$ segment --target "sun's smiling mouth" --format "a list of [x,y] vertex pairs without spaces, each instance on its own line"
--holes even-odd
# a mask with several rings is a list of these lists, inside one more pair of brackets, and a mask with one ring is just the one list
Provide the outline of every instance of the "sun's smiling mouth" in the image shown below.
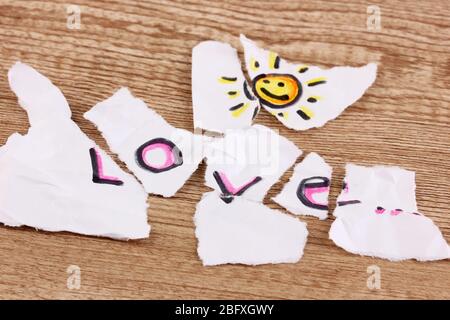
[[265,88],[261,88],[260,90],[266,95],[271,98],[286,101],[290,99],[289,95],[285,94],[281,95],[277,95],[272,93]]

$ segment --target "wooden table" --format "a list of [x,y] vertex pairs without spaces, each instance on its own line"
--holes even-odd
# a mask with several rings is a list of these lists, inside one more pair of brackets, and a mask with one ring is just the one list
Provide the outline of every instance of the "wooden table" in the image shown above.
[[[17,59],[30,64],[50,78],[65,94],[71,106],[74,120],[86,134],[107,150],[106,144],[95,127],[81,116],[96,103],[108,97],[120,86],[127,86],[175,126],[192,130],[191,83],[191,50],[199,41],[213,39],[228,42],[242,51],[238,38],[240,32],[289,60],[328,67],[335,65],[361,65],[371,61],[380,63],[376,82],[361,99],[334,121],[319,129],[297,132],[285,128],[266,112],[261,112],[256,122],[277,129],[306,152],[319,152],[334,168],[331,199],[333,208],[344,174],[344,163],[351,162],[364,165],[383,164],[400,166],[417,172],[417,197],[420,210],[440,227],[446,240],[450,241],[450,20],[449,1],[372,1],[352,0],[341,3],[337,1],[104,1],[73,0],[81,9],[81,29],[69,29],[67,23],[67,1],[32,1],[0,0],[0,145],[14,132],[26,133],[29,121],[7,85],[7,70]],[[65,233],[49,233],[27,228],[0,227],[0,298],[143,298],[147,299],[188,298],[310,299],[343,298],[450,298],[450,274],[448,261],[424,263],[409,261],[398,263],[350,254],[334,245],[327,237],[333,218],[321,222],[315,218],[302,218],[308,225],[310,234],[303,259],[297,264],[271,265],[254,267],[236,266],[203,267],[197,256],[193,219],[196,204],[207,189],[203,184],[204,164],[174,197],[167,199],[150,195],[149,220],[153,228],[150,239],[124,242]],[[368,6],[374,3],[381,9],[381,30],[367,30]],[[367,287],[367,268],[372,265],[381,267],[381,290],[372,290]],[[80,266],[81,286],[79,290],[67,288],[67,268],[71,265]],[[265,201],[270,207],[280,208],[268,199],[278,192],[291,174],[291,169],[271,190]]]

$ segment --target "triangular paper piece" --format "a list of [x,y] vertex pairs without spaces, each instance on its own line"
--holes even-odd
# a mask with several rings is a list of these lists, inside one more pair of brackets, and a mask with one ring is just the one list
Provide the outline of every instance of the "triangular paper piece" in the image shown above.
[[444,259],[450,258],[450,249],[437,226],[428,218],[418,212],[415,196],[415,189],[414,172],[395,167],[365,167],[349,164],[346,168],[346,175],[342,191],[338,199],[334,214],[336,218],[330,229],[330,238],[339,246],[352,253],[388,259],[394,261],[409,259],[415,259],[421,261]]
[[[24,225],[49,231],[68,231],[82,234],[109,237],[119,239],[136,239],[148,237],[150,230],[147,220],[147,196],[141,185],[130,175],[121,170],[119,166],[91,140],[84,134],[70,118],[71,114],[68,104],[61,91],[46,78],[28,65],[17,63],[10,69],[8,76],[11,88],[17,96],[22,107],[27,111],[31,126],[27,134],[23,136],[17,133],[10,136],[6,144],[0,148],[0,222],[12,226]],[[96,167],[93,165],[92,156],[95,152]]]
[[198,166],[203,157],[203,148],[204,138],[200,135],[193,134],[189,131],[173,127],[141,100],[133,96],[127,88],[121,88],[113,96],[98,104],[85,114],[85,118],[93,122],[102,133],[109,146],[119,157],[144,185],[145,190],[149,193],[161,195],[165,197],[173,196],[185,183]]
[[280,193],[272,199],[292,213],[298,215],[310,215],[315,216],[322,220],[327,218],[328,214],[328,197],[330,189],[330,184],[332,172],[332,168],[316,153],[311,153],[307,155],[303,161],[295,166],[293,175]]
[[336,67],[326,70],[316,67],[290,63],[283,59],[276,53],[259,48],[254,42],[241,35],[241,42],[244,48],[246,66],[251,79],[253,92],[258,98],[262,106],[287,127],[296,130],[303,130],[322,126],[329,121],[337,117],[347,107],[357,101],[372,84],[376,79],[377,65],[373,63],[358,68],[348,67]]

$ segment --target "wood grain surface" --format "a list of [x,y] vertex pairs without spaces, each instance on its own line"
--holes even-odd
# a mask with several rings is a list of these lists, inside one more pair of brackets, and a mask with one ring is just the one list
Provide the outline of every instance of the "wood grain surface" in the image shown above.
[[[0,0],[0,145],[14,132],[26,133],[29,121],[8,86],[7,70],[17,59],[28,63],[49,77],[65,94],[71,106],[74,120],[86,134],[108,151],[106,144],[98,131],[81,115],[96,103],[108,97],[120,86],[127,86],[176,127],[192,130],[191,78],[191,49],[202,40],[213,39],[232,43],[242,53],[238,38],[240,32],[267,48],[272,49],[288,60],[327,67],[335,65],[361,65],[371,61],[379,62],[379,73],[375,83],[362,98],[339,117],[322,128],[299,132],[285,128],[266,112],[261,112],[256,122],[277,129],[306,152],[319,152],[334,168],[331,199],[333,209],[343,176],[345,163],[397,165],[416,172],[418,208],[439,226],[446,240],[450,240],[450,8],[449,1],[281,1],[116,1],[98,0],[30,1]],[[148,215],[152,228],[150,239],[124,242],[67,233],[50,233],[27,228],[0,227],[0,298],[108,299],[137,298],[147,299],[228,298],[252,299],[399,298],[450,298],[450,273],[448,261],[421,263],[415,261],[397,262],[353,255],[335,246],[327,236],[333,218],[321,222],[315,218],[301,218],[308,223],[309,235],[304,257],[299,263],[279,265],[203,267],[197,256],[193,219],[196,204],[208,189],[203,183],[204,163],[175,197],[167,199],[150,195]],[[381,30],[369,31],[367,27],[367,6],[377,4],[381,10]],[[81,26],[80,30],[67,28],[67,4],[78,4],[81,9]],[[366,284],[370,264],[381,267],[381,290],[369,290]],[[81,270],[81,286],[79,290],[67,289],[68,265],[78,265]],[[265,201],[272,208],[280,208],[270,200],[289,178],[292,168],[271,190]]]

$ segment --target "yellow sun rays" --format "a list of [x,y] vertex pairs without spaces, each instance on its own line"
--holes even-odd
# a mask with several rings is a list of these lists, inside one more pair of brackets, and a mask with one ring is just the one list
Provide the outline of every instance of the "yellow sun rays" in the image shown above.
[[219,83],[226,84],[231,84],[236,82],[237,80],[237,78],[235,77],[227,77],[223,76],[218,79]]
[[229,109],[230,110],[233,117],[238,117],[247,110],[250,104],[248,103],[241,103],[239,104],[234,106]]
[[326,83],[326,81],[325,77],[316,77],[318,78],[314,78],[305,82],[307,85],[308,86],[310,87],[325,83]]
[[[235,118],[239,117],[250,107],[250,103],[246,102],[242,102],[230,107],[228,110],[231,112],[231,116]],[[234,84],[238,85],[237,77],[229,77],[223,76],[218,79],[219,83],[229,85]],[[241,96],[241,90],[239,90],[235,88],[230,88],[230,90],[226,92],[227,96],[231,99],[237,98],[237,97]],[[245,94],[249,100],[254,100],[254,97],[248,97],[249,93],[245,92]],[[243,86],[244,90],[244,91],[249,89],[246,89],[246,85],[245,82]],[[255,112],[257,111],[255,108]]]
[[227,94],[229,97],[233,99],[239,97],[240,95],[240,91],[228,91]]
[[314,115],[313,111],[309,108],[305,106],[301,106],[297,111],[297,113],[302,119],[307,120],[311,119]]
[[299,66],[297,69],[298,72],[301,73],[306,73],[304,72],[308,71],[309,68],[307,66],[301,65],[303,66]]
[[259,69],[259,65],[260,66],[258,61],[257,61],[253,58],[251,58],[250,61],[250,69],[254,72],[255,72]]
[[307,102],[312,103],[314,103],[322,99],[320,96],[310,96],[307,98]]
[[[304,120],[309,120],[314,117],[315,114],[313,110],[304,103],[313,104],[323,99],[321,96],[313,95],[306,95],[306,98],[302,98],[302,102],[298,103],[296,109],[295,113]],[[279,69],[281,60],[279,56],[274,52],[269,52],[267,61],[269,69],[274,70]],[[245,103],[243,102],[230,107],[231,115],[236,118],[242,115],[249,107],[249,103]],[[308,80],[299,81],[302,86],[313,87],[326,83],[327,79],[319,76]],[[251,57],[249,63],[249,69],[254,72],[257,72],[260,68],[260,62],[253,57]],[[237,82],[237,77],[219,77],[219,82],[223,84],[233,84]],[[232,99],[241,96],[241,91],[233,88],[228,91],[227,92],[228,97]],[[275,116],[287,119],[289,115],[289,111],[271,111],[270,113]],[[308,72],[309,67],[305,65],[299,65],[296,69],[298,73],[303,74]]]
[[275,112],[271,114],[273,114],[273,115],[284,118],[284,119],[288,119],[289,115],[289,113],[287,112]]
[[278,69],[279,67],[280,61],[280,57],[275,53],[274,52],[270,52],[269,55],[269,68],[272,69]]

